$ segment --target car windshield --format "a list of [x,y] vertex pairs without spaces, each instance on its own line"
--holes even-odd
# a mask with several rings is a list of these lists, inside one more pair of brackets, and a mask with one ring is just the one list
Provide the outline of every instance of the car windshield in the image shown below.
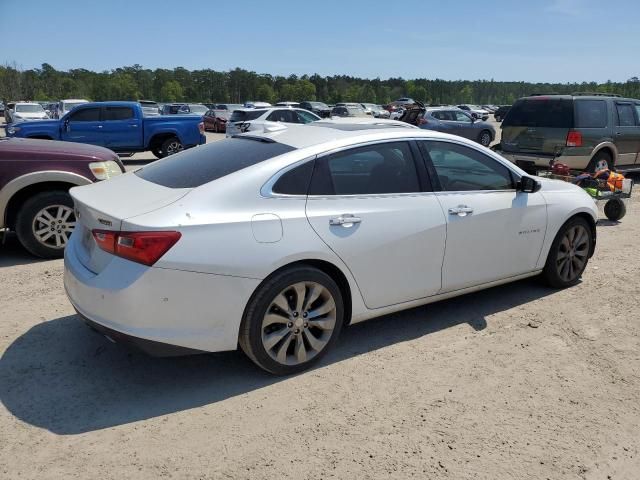
[[158,104],[154,102],[149,102],[141,101],[140,104],[143,108],[158,108]]
[[208,109],[203,105],[189,105],[190,112],[193,113],[202,114],[206,113]]
[[37,104],[24,104],[22,105],[16,105],[15,110],[16,112],[29,113],[39,113],[44,111],[41,105]]
[[243,108],[244,108],[244,106],[240,104],[218,104],[215,109],[218,110],[227,110],[232,111],[236,109]]
[[322,102],[309,102],[311,106],[317,108],[327,109],[329,108],[328,105]]
[[242,122],[256,119],[262,115],[267,111],[263,110],[255,110],[251,111],[241,110],[237,110],[232,113],[230,120],[232,122]]

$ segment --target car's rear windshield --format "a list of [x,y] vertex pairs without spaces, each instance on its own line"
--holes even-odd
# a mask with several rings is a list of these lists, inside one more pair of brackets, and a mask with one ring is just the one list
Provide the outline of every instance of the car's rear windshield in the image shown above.
[[503,123],[503,128],[511,126],[516,127],[564,128],[573,128],[574,124],[573,111],[573,100],[569,98],[557,98],[539,97],[541,98],[522,99],[517,101],[510,109]]
[[136,175],[143,179],[156,184],[171,188],[195,188],[235,172],[269,159],[294,150],[291,146],[272,141],[265,141],[257,138],[237,137],[222,140],[187,150],[163,160],[149,165],[137,171]]
[[19,112],[32,113],[36,113],[44,111],[41,105],[37,104],[21,104],[23,105],[17,104],[14,111]]
[[233,122],[241,122],[248,121],[256,119],[265,113],[265,110],[253,110],[249,111],[241,110],[235,110],[231,116],[230,121]]

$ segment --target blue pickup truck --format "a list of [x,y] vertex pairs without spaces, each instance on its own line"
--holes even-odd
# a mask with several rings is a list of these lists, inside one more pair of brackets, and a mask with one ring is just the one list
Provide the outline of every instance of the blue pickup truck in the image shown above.
[[58,120],[27,121],[11,124],[6,127],[7,136],[14,137],[48,139],[84,143],[106,147],[116,152],[127,153],[151,151],[158,159],[206,142],[202,117],[198,115],[158,116],[145,117],[139,102],[110,101],[81,104]]

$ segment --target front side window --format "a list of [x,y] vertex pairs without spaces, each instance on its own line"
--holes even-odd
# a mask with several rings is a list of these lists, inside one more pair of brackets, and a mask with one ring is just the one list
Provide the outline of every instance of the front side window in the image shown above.
[[459,122],[470,123],[471,123],[471,119],[469,116],[462,112],[458,111],[459,112],[454,112],[455,116],[455,120]]
[[298,123],[298,118],[292,110],[274,110],[267,118],[268,121],[290,123]]
[[77,110],[70,114],[69,121],[72,122],[94,122],[100,120],[100,108],[85,108],[83,109]]
[[125,120],[134,118],[133,109],[129,107],[106,107],[104,114],[105,114],[104,121],[112,121]]
[[616,107],[618,115],[618,126],[635,126],[634,109],[631,104],[616,104]]
[[317,160],[309,193],[313,195],[358,195],[420,192],[420,187],[413,157],[408,142],[391,142],[346,150]]
[[439,141],[420,142],[430,158],[437,175],[438,180],[443,191],[509,190],[514,188],[514,183],[509,169],[494,159],[474,149],[454,143]]

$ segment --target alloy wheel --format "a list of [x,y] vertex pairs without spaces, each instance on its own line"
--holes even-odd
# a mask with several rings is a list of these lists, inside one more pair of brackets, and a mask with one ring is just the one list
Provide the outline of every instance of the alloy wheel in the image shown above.
[[480,144],[486,147],[491,143],[491,137],[489,133],[485,132],[483,132],[480,137]]
[[571,282],[578,278],[584,269],[588,259],[589,249],[589,234],[583,225],[575,225],[567,230],[558,247],[558,252],[556,258],[556,266],[558,274],[563,281],[567,282]]
[[64,249],[74,229],[76,221],[73,209],[65,205],[52,205],[42,209],[36,214],[32,223],[32,230],[35,238],[42,244],[48,247],[60,249]]
[[261,332],[262,345],[272,359],[283,365],[297,365],[311,360],[325,348],[331,338],[336,325],[337,308],[333,297],[328,289],[316,282],[300,282],[287,287],[276,296],[271,302],[262,321]]
[[180,142],[176,141],[171,141],[167,146],[166,151],[167,155],[171,155],[179,152],[183,150],[183,146]]

